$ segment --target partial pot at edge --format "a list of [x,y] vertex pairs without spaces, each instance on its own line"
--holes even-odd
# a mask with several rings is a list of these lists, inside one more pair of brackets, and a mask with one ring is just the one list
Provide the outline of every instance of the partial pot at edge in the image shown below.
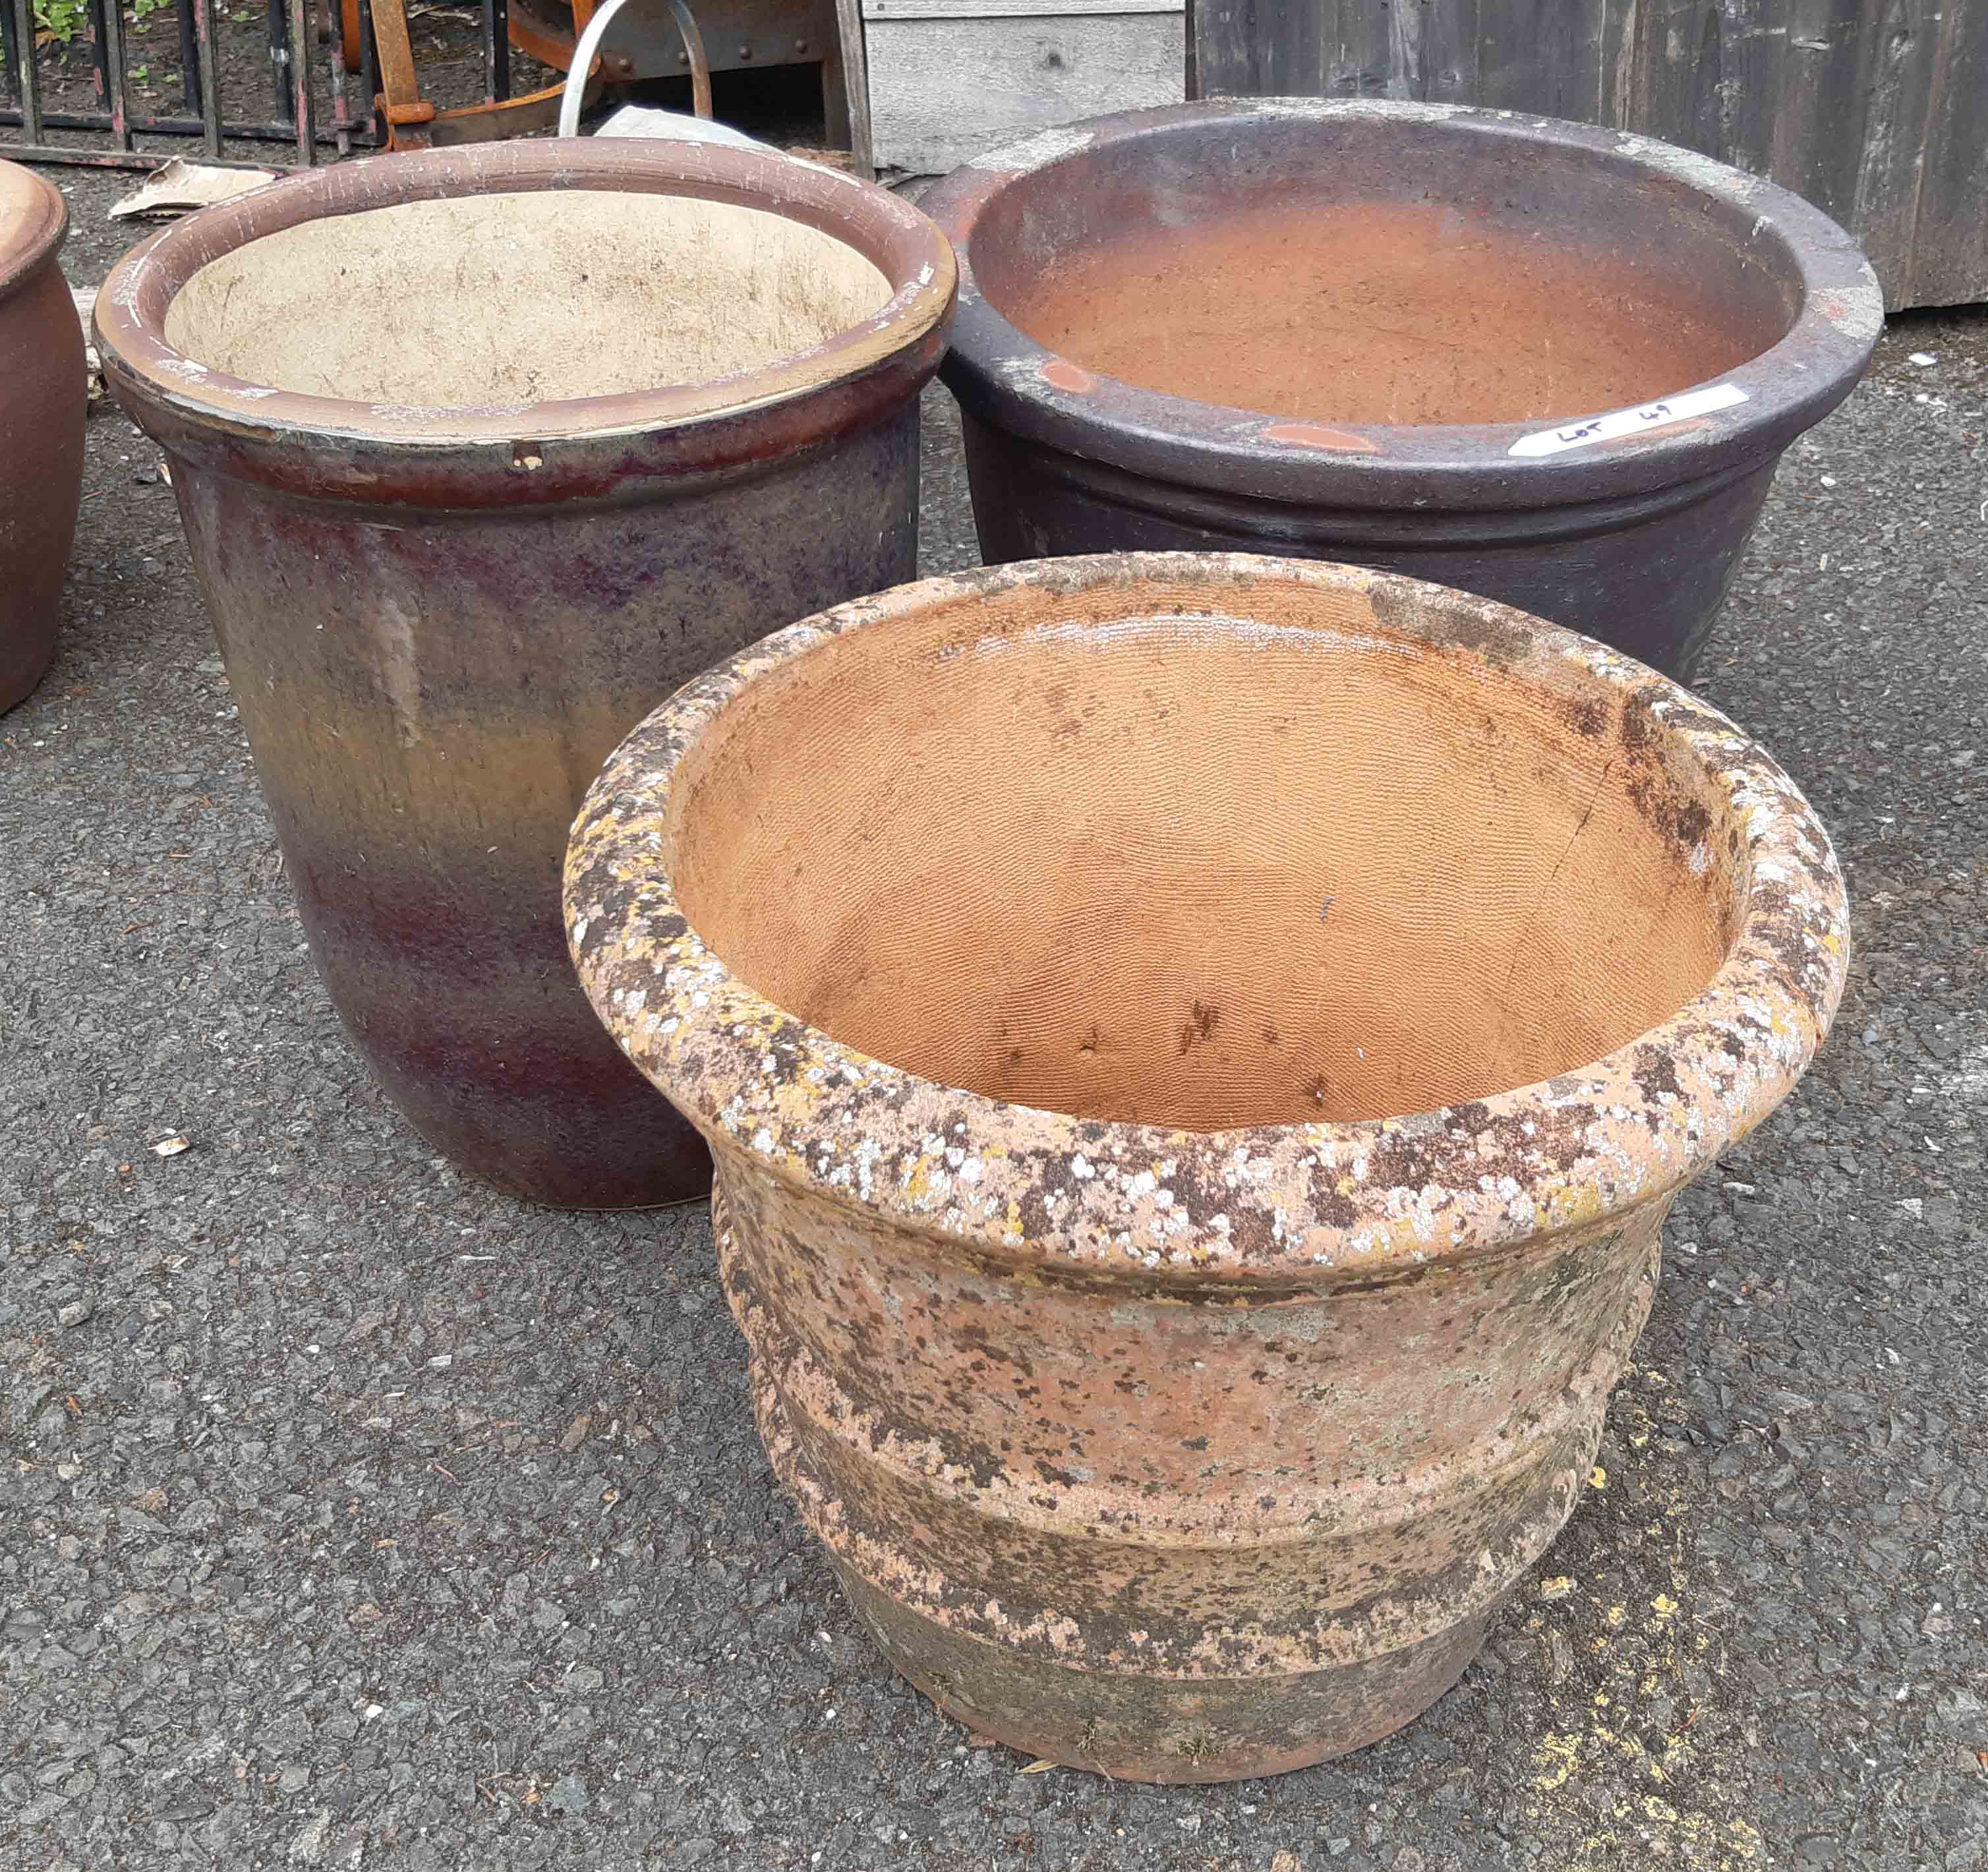
[[1883,323],[1880,288],[1850,237],[1821,211],[1781,188],[1685,150],[1630,133],[1489,110],[1364,100],[1256,99],[1211,102],[1100,118],[1046,132],[957,170],[921,198],[958,253],[961,306],[945,379],[962,404],[980,544],[989,562],[1107,549],[1241,549],[1354,561],[1473,590],[1588,634],[1689,681],[1786,447],[1841,401],[1861,373]]
[[619,1056],[574,983],[559,929],[559,867],[572,814],[600,761],[647,708],[717,657],[801,614],[908,576],[915,566],[918,394],[942,353],[953,294],[951,255],[928,221],[885,191],[785,157],[688,144],[580,140],[468,147],[345,164],[238,197],[161,232],[119,265],[96,302],[104,368],[118,398],[167,451],[189,542],[320,971],[366,1058],[422,1135],[460,1164],[518,1194],[576,1208],[653,1205],[699,1194],[709,1175],[700,1140]]
[[566,904],[580,978],[632,1058],[704,1130],[718,1163],[714,1227],[772,1460],[896,1668],[972,1727],[1040,1755],[1137,1779],[1211,1781],[1290,1769],[1378,1739],[1439,1697],[1572,1510],[1655,1284],[1660,1222],[1679,1187],[1787,1095],[1825,1032],[1844,982],[1846,902],[1830,842],[1787,777],[1726,719],[1638,664],[1483,600],[1332,565],[1171,554],[1040,562],[913,585],[785,630],[684,689],[609,761],[576,824]]
[[54,656],[65,577],[78,513],[83,463],[87,386],[82,331],[57,256],[67,231],[66,205],[59,190],[22,167],[0,161],[0,712],[23,701],[41,681]]

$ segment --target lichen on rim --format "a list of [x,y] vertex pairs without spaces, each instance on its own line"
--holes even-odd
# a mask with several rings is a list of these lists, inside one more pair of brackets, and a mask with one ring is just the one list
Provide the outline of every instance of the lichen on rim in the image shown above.
[[[898,1223],[1053,1271],[1156,1274],[1186,1286],[1329,1285],[1476,1255],[1593,1223],[1684,1183],[1774,1108],[1817,1047],[1841,992],[1848,951],[1846,894],[1829,838],[1790,779],[1724,715],[1628,658],[1497,604],[1384,574],[1247,556],[1154,554],[1028,563],[927,581],[839,607],[766,639],[685,688],[631,735],[598,777],[576,824],[565,887],[570,945],[584,985],[625,1053],[671,1097],[775,1174]],[[1078,1118],[941,1085],[858,1053],[766,1001],[707,948],[678,906],[664,867],[664,819],[674,770],[704,728],[755,680],[833,638],[945,599],[1161,576],[1218,589],[1263,579],[1344,590],[1349,579],[1384,601],[1412,600],[1463,640],[1496,640],[1505,666],[1567,694],[1635,696],[1642,721],[1689,749],[1746,828],[1745,913],[1713,979],[1668,1019],[1587,1066],[1457,1106],[1387,1118],[1196,1131]],[[1313,1191],[1320,1173],[1349,1195],[1327,1222]]]

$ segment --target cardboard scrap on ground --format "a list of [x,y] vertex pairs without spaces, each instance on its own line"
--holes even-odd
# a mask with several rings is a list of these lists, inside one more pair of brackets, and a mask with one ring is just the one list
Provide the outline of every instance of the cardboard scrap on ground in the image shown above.
[[104,393],[100,360],[94,343],[92,323],[96,289],[71,287],[71,295],[83,333],[89,403],[94,405]]
[[148,176],[138,188],[113,204],[107,212],[113,221],[140,217],[172,217],[223,201],[276,179],[275,171],[262,169],[225,167],[195,164],[176,157]]

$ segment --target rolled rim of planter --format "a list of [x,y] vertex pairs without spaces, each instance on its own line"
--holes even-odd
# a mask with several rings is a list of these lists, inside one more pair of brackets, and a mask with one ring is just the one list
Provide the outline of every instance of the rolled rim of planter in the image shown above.
[[[1479,107],[1376,100],[1276,98],[1220,100],[1110,115],[1050,130],[975,159],[935,184],[920,202],[952,241],[959,270],[958,309],[945,380],[964,398],[996,408],[1001,425],[1045,446],[1096,457],[1143,475],[1225,492],[1243,484],[1263,497],[1356,509],[1408,504],[1439,483],[1443,505],[1504,509],[1648,492],[1773,454],[1839,404],[1860,377],[1884,326],[1882,289],[1854,240],[1824,212],[1786,189],[1692,151],[1631,133]],[[974,242],[989,208],[1013,191],[1120,145],[1147,141],[1158,164],[1171,137],[1229,123],[1242,130],[1361,124],[1531,144],[1689,191],[1741,242],[1763,244],[1798,295],[1792,323],[1777,343],[1709,380],[1675,387],[1662,400],[1689,402],[1680,421],[1647,434],[1609,434],[1604,444],[1530,457],[1514,450],[1557,428],[1627,411],[1568,410],[1557,417],[1486,424],[1374,424],[1336,420],[1328,411],[1264,411],[1205,403],[1105,377],[1030,338],[987,298],[975,275]]]
[[59,190],[31,171],[15,164],[0,159],[0,299],[5,299],[33,275],[61,248],[69,228],[66,200]]
[[[608,761],[576,819],[564,885],[569,942],[583,987],[626,1054],[702,1130],[811,1194],[969,1247],[1075,1271],[1159,1271],[1167,1282],[1301,1285],[1475,1256],[1596,1222],[1680,1186],[1772,1112],[1802,1074],[1827,1032],[1843,988],[1849,953],[1847,894],[1829,836],[1790,778],[1728,718],[1641,663],[1504,606],[1422,582],[1348,566],[1242,555],[1151,553],[1029,561],[917,583],[804,620],[715,667],[649,716]],[[1401,634],[1360,640],[1341,626],[1334,648],[1384,649],[1401,638],[1479,663],[1578,712],[1604,704],[1614,732],[1696,774],[1745,830],[1728,862],[1746,878],[1722,965],[1674,1014],[1591,1063],[1458,1104],[1387,1117],[1196,1130],[1074,1117],[936,1083],[848,1046],[762,996],[705,945],[678,901],[669,873],[674,782],[707,732],[749,690],[762,697],[823,644],[944,610],[991,607],[1018,587],[1070,595],[1122,590],[1128,615],[1248,619],[1248,591],[1270,586],[1320,600],[1361,594]],[[941,1171],[962,1144],[972,1156],[971,1218],[960,1215],[952,1177],[848,1178],[847,1154],[811,1155],[833,1136],[922,1138]],[[1169,1165],[1165,1183],[1090,1174],[1105,1161]]]
[[[957,276],[949,245],[922,212],[887,190],[820,165],[758,151],[676,140],[580,139],[503,142],[377,157],[282,179],[201,211],[144,242],[113,269],[96,301],[96,325],[106,371],[121,401],[144,406],[154,438],[293,492],[377,502],[391,495],[394,458],[418,456],[425,485],[446,481],[462,505],[513,505],[607,494],[633,480],[721,471],[764,460],[792,427],[796,446],[820,432],[824,390],[885,412],[942,352]],[[328,218],[414,204],[549,191],[664,195],[759,211],[812,229],[858,254],[881,274],[888,296],[874,311],[803,349],[722,374],[610,394],[505,402],[427,404],[315,394],[237,377],[186,354],[167,336],[171,306],[202,269],[260,239]],[[573,347],[604,345],[609,335],[574,329]],[[604,269],[618,263],[610,245],[599,254]],[[379,309],[357,304],[355,319]]]

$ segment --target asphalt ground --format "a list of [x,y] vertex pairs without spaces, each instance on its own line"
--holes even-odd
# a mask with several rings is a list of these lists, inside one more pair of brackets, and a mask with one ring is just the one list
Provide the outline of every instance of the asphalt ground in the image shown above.
[[[1675,1211],[1662,1291],[1580,1512],[1458,1688],[1405,1732],[1351,1758],[1274,1780],[1164,1791],[1029,1764],[938,1715],[886,1669],[766,1469],[702,1209],[622,1218],[548,1214],[459,1177],[419,1143],[360,1067],[311,968],[154,451],[114,410],[96,414],[61,655],[38,695],[0,721],[0,1864],[32,1872],[131,1867],[1114,1869],[1473,1872],[1476,1867],[1967,1868],[1988,1864],[1983,1130],[1987,1121],[1988,314],[1901,319],[1851,404],[1788,455],[1701,685],[1792,769],[1837,835],[1855,894],[1856,966],[1837,1033],[1797,1096]],[[924,556],[932,570],[975,559],[955,421],[938,390],[927,408]],[[130,236],[102,216],[130,179],[72,177],[72,279],[90,285]]]

